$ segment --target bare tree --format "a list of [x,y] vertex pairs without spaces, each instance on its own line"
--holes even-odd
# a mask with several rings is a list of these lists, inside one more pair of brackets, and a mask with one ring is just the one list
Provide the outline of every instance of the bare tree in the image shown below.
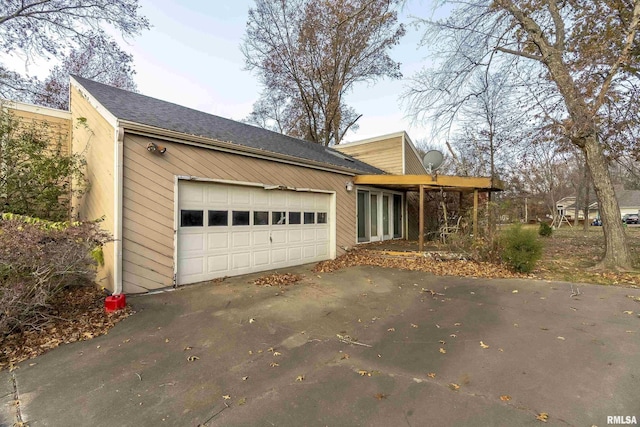
[[[108,41],[108,46],[101,45],[102,39],[99,38],[80,50],[74,49],[63,59],[62,64],[53,68],[48,76],[39,86],[32,98],[32,102],[39,105],[66,110],[69,102],[69,75],[76,75],[113,86],[132,91],[136,91],[137,87],[133,79],[135,72],[133,68],[133,57],[120,49],[114,41]],[[113,52],[108,55],[101,54],[101,52]]]
[[[300,0],[256,0],[255,7],[250,9],[245,38],[241,47],[244,54],[247,68],[256,71],[261,79],[265,89],[249,121],[258,124],[274,122],[276,127],[291,135],[325,145],[338,144],[349,129],[353,129],[360,116],[345,103],[344,97],[358,82],[372,82],[385,77],[400,78],[399,65],[387,54],[405,33],[404,27],[397,23],[396,7],[400,0],[340,0],[322,1]],[[263,106],[279,104],[280,108],[270,110],[280,114],[276,117],[265,116]]]
[[[637,86],[640,62],[638,29],[640,18],[640,0],[576,0],[568,1],[546,0],[469,0],[446,2],[456,5],[451,15],[443,21],[421,20],[427,27],[426,42],[440,49],[439,85],[449,101],[461,96],[473,75],[493,68],[516,67],[529,70],[528,83],[534,89],[532,102],[538,106],[540,118],[584,153],[599,203],[605,237],[605,254],[598,268],[631,269],[632,261],[624,230],[619,220],[620,211],[608,169],[607,151],[613,149],[603,131],[634,122],[623,114],[638,106],[638,100],[629,88]],[[412,95],[414,112],[439,105],[436,99],[417,92]]]
[[[124,54],[103,27],[111,27],[126,37],[138,34],[149,27],[147,19],[139,14],[138,0],[3,0],[0,4],[0,51],[7,55],[19,54],[31,60],[37,58],[51,59],[55,58],[63,60],[67,56],[79,55],[90,51],[94,57],[88,63],[95,65],[102,63],[107,67],[113,65],[116,58],[122,59]],[[6,98],[30,100],[41,88],[35,79],[11,71],[0,63],[0,95]]]

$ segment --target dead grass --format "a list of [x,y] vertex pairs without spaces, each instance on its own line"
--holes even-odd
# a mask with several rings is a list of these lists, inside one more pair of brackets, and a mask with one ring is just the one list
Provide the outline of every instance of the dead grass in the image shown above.
[[[543,256],[533,273],[538,277],[544,279],[607,285],[640,286],[640,270],[624,273],[591,270],[604,255],[604,238],[602,227],[591,227],[586,232],[581,228],[563,227],[554,231],[553,235],[548,238],[542,238],[544,245]],[[636,262],[636,267],[640,267],[640,227],[630,227],[626,229],[631,250]]]

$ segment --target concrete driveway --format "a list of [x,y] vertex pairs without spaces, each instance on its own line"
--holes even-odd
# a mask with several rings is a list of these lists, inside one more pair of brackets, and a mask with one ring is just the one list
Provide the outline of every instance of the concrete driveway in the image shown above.
[[640,305],[626,295],[640,296],[640,290],[586,285],[572,286],[567,283],[515,280],[491,280],[434,276],[429,274],[361,266],[316,276],[307,266],[287,271],[305,274],[306,279],[282,292],[273,287],[258,287],[249,283],[260,274],[229,279],[220,284],[191,286],[169,293],[132,297],[128,301],[138,312],[115,327],[108,335],[86,342],[67,345],[20,365],[18,370],[0,373],[2,404],[0,425],[12,426],[18,413],[29,426],[363,426],[540,426],[547,413],[547,425],[578,426],[605,426],[615,422],[640,420]]

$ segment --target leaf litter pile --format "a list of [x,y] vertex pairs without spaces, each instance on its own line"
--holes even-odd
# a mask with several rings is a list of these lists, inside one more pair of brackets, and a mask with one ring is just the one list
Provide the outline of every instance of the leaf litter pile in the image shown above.
[[437,257],[419,256],[396,256],[386,255],[382,252],[363,249],[352,251],[333,260],[323,261],[314,266],[314,272],[325,273],[349,267],[364,265],[408,270],[429,272],[436,275],[494,278],[523,278],[531,276],[512,272],[504,266],[490,263],[456,259],[450,260],[442,260]]
[[276,287],[283,288],[294,284],[298,282],[304,278],[304,276],[296,274],[288,273],[282,274],[276,273],[270,275],[262,276],[257,279],[253,282],[254,285],[266,287]]
[[106,313],[104,307],[105,294],[101,290],[91,287],[75,287],[61,291],[51,303],[47,313],[49,320],[38,329],[16,332],[4,337],[0,337],[0,371],[15,364],[35,357],[62,344],[88,340],[107,333],[115,324],[133,313],[130,307],[111,313]]

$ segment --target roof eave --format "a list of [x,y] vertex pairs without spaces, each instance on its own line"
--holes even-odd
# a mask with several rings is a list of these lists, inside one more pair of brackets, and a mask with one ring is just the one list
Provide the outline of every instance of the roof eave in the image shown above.
[[356,169],[346,168],[330,164],[258,149],[241,145],[235,143],[217,140],[212,138],[169,130],[136,122],[124,120],[119,120],[119,125],[123,127],[126,132],[170,141],[178,143],[185,143],[246,156],[253,157],[263,158],[306,167],[352,176],[367,172]]

